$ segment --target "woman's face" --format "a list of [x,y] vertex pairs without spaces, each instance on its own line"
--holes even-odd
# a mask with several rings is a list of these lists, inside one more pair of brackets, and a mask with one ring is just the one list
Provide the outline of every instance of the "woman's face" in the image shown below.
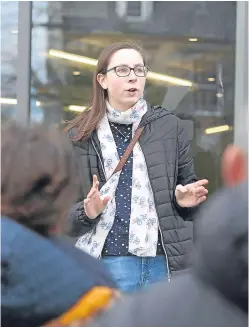
[[[133,106],[141,97],[143,94],[145,85],[146,77],[142,76],[144,71],[144,64],[143,59],[139,52],[133,49],[121,49],[114,53],[110,59],[109,66],[108,64],[107,70],[111,69],[105,74],[98,74],[97,78],[99,83],[103,88],[107,90],[108,94],[108,100],[111,105],[116,109],[122,111],[126,110]],[[136,76],[136,75],[132,69],[129,75],[125,76],[129,71],[127,67],[131,68],[135,68],[136,73],[140,76]],[[111,68],[115,68],[116,66],[116,71]]]

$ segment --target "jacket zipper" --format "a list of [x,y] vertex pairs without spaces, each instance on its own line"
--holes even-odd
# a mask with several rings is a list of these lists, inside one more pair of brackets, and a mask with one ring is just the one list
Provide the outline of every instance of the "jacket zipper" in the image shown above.
[[[171,280],[171,277],[170,270],[169,266],[167,253],[164,245],[162,232],[161,229],[159,221],[159,218],[158,221],[158,226],[161,237],[162,245],[163,249],[165,253],[166,259],[167,268],[167,272],[168,282],[172,281]],[[154,192],[153,195],[154,197]]]
[[101,157],[96,147],[92,138],[91,137],[91,142],[94,148],[94,150],[95,150],[100,161],[103,173],[105,177],[105,182],[107,180],[105,172],[104,165],[102,161]]
[[[169,265],[167,252],[164,245],[162,232],[161,229],[159,219],[158,220],[158,226],[161,237],[162,245],[165,255],[166,259],[167,271],[168,282],[170,282],[171,278],[171,275]],[[154,205],[155,203],[155,198],[153,190],[152,191],[152,192],[154,200]],[[155,206],[157,214],[158,217],[158,211],[155,204]],[[146,162],[146,166],[148,167],[145,155],[144,156]],[[142,148],[140,145],[142,152],[143,152]],[[149,178],[149,173],[148,176]]]
[[[101,157],[96,147],[92,138],[91,137],[91,142],[94,148],[95,152],[96,152],[98,157],[100,161],[102,170],[105,177],[105,180],[107,180],[105,172],[104,165],[102,161]],[[100,261],[102,258],[102,251],[98,258]]]
[[[165,255],[166,259],[167,271],[168,282],[170,282],[171,278],[171,275],[169,265],[167,253],[165,246],[164,247],[163,237],[160,225],[159,218],[158,220],[158,226],[161,237],[162,245]],[[152,192],[154,200],[154,205],[155,203],[155,199],[153,189]],[[141,126],[145,125],[145,121],[144,123],[141,124],[140,122],[139,127],[143,127]],[[145,155],[144,156],[146,162],[146,166],[148,167]],[[157,214],[158,216],[158,212],[157,208],[156,208]],[[140,145],[142,152],[143,152],[142,148]],[[148,176],[149,178],[149,173]],[[156,207],[156,205],[154,206]]]

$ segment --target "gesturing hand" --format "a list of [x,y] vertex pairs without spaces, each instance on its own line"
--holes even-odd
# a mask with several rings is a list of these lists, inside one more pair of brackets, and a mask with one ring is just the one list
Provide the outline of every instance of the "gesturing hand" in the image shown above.
[[180,185],[180,184],[176,186],[175,195],[177,204],[181,207],[192,207],[196,206],[202,202],[206,200],[208,191],[204,186],[208,184],[208,180],[204,179],[193,183],[185,185],[185,186]]
[[87,197],[84,201],[84,207],[86,215],[91,219],[95,219],[104,209],[110,199],[109,195],[103,198],[102,198],[99,191],[99,182],[96,175],[94,175],[93,178],[93,184],[91,189],[87,196]]

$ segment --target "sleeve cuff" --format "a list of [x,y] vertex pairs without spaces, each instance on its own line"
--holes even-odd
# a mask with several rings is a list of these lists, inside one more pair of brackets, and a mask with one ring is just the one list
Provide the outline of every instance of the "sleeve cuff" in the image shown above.
[[196,210],[194,209],[197,207],[183,207],[179,206],[176,200],[175,194],[174,193],[174,197],[173,201],[176,208],[180,216],[184,219],[188,218],[191,214],[192,216],[192,212]]
[[78,218],[81,222],[82,221],[89,226],[92,225],[96,225],[100,219],[101,215],[97,216],[95,219],[91,219],[85,214],[84,205],[82,201],[81,203],[77,209]]

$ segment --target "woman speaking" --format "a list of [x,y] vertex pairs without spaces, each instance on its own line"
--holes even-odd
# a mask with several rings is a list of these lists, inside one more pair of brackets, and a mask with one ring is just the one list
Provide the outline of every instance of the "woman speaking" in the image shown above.
[[128,43],[114,43],[105,48],[100,55],[93,81],[93,99],[90,107],[69,123],[66,129],[72,141],[75,155],[77,160],[82,194],[72,209],[69,216],[71,227],[69,235],[77,237],[77,247],[104,261],[112,276],[122,291],[130,292],[161,280],[185,268],[192,249],[193,229],[191,219],[193,208],[206,200],[208,180],[197,180],[195,174],[193,160],[190,154],[190,147],[180,119],[162,107],[153,107],[143,99],[144,89],[148,70],[143,52],[138,46]]

